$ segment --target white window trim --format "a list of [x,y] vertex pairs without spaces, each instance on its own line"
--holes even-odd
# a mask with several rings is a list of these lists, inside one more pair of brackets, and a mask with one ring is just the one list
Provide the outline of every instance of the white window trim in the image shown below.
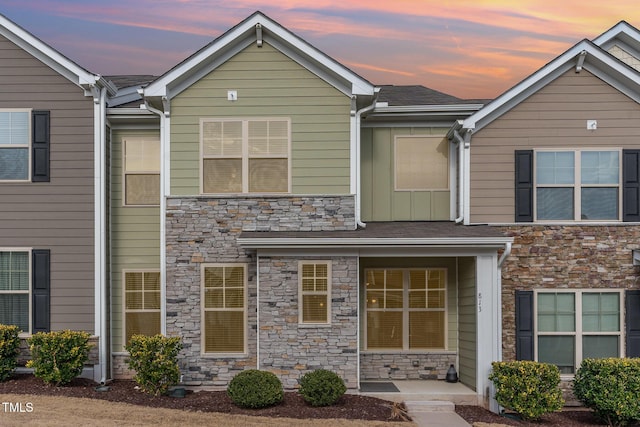
[[[367,314],[369,310],[367,306],[367,296],[366,281],[364,287],[364,313],[363,323],[364,327],[363,336],[364,347],[363,351],[371,353],[414,353],[418,352],[427,353],[435,353],[448,351],[448,334],[449,330],[448,321],[448,316],[449,312],[448,305],[448,296],[449,292],[448,285],[448,272],[447,268],[434,267],[418,268],[403,268],[384,267],[376,268],[365,268],[364,273],[365,281],[367,276],[367,271],[376,270],[398,270],[403,271],[403,309],[385,309],[385,311],[403,312],[403,347],[398,349],[386,348],[368,348],[367,321]],[[439,309],[428,310],[420,309],[413,309],[409,308],[409,284],[407,272],[412,270],[425,271],[442,271],[444,274],[444,296],[445,306],[443,310]],[[412,311],[444,311],[444,348],[409,348],[409,317],[408,313]]]
[[[144,273],[160,273],[160,269],[123,269],[122,272],[122,331],[122,345],[123,347],[127,344],[126,339],[126,317],[127,313],[146,313],[161,312],[161,308],[155,309],[126,309],[126,297],[127,293],[126,286],[126,273],[142,273],[144,281]],[[159,331],[161,328],[162,319],[160,319]],[[144,292],[144,284],[143,288],[142,292]]]
[[24,144],[17,145],[13,144],[12,145],[0,144],[0,148],[27,148],[28,155],[27,158],[28,165],[27,166],[27,179],[10,179],[0,180],[0,183],[18,183],[31,182],[32,174],[32,113],[33,109],[27,108],[0,108],[0,112],[26,112],[28,115],[28,128],[27,132],[28,138],[28,142],[26,145]]
[[[32,294],[33,287],[32,278],[32,248],[20,247],[14,248],[4,247],[0,247],[0,252],[27,252],[28,262],[28,278],[29,282],[28,297],[28,304],[29,308],[28,313],[28,325],[29,323],[28,331],[24,331],[20,332],[19,337],[23,338],[30,337],[33,327],[32,323],[33,319],[33,312],[32,303],[33,299]],[[24,294],[28,292],[22,291],[0,291],[1,294]]]
[[[533,169],[533,176],[534,186],[533,190],[534,218],[534,222],[547,223],[577,222],[586,223],[621,222],[623,213],[623,203],[622,196],[623,184],[622,180],[623,176],[623,165],[622,148],[614,147],[591,147],[587,148],[542,148],[534,150]],[[615,151],[619,152],[619,173],[617,185],[603,184],[595,185],[597,184],[582,185],[580,181],[581,173],[581,158],[580,153],[590,151]],[[574,152],[574,184],[550,184],[538,185],[536,173],[537,167],[537,153],[542,152]],[[581,190],[583,187],[592,188],[597,187],[610,188],[618,186],[618,219],[603,219],[585,220],[581,219]],[[554,220],[537,219],[537,215],[538,211],[537,206],[537,189],[540,188],[573,188],[574,198],[574,219]]]
[[[575,341],[574,370],[578,370],[583,360],[582,353],[582,341],[580,338],[585,335],[608,336],[619,336],[618,349],[619,357],[624,357],[625,327],[626,323],[625,318],[625,312],[624,289],[596,288],[582,288],[578,289],[556,288],[554,289],[538,289],[534,290],[534,304],[533,308],[534,326],[534,360],[538,362],[538,338],[540,335],[545,336],[575,336]],[[619,332],[590,332],[584,333],[582,330],[582,293],[615,293],[619,294]],[[575,295],[575,331],[571,332],[546,332],[540,333],[538,330],[538,295],[546,293],[570,293]],[[573,378],[575,374],[562,374],[562,378]]]
[[[248,356],[248,335],[249,331],[248,322],[248,279],[247,275],[248,263],[203,263],[200,268],[201,278],[200,276],[201,302],[201,337],[200,341],[201,347],[201,356],[212,358],[242,358]],[[228,353],[205,352],[205,311],[240,311],[236,309],[206,309],[204,304],[205,298],[205,269],[213,267],[243,267],[244,289],[243,295],[244,297],[243,315],[244,331],[244,340],[243,344],[244,348],[243,352],[232,353]]]
[[[298,322],[301,327],[325,326],[330,326],[332,322],[331,320],[332,312],[332,264],[331,260],[300,260],[298,263],[298,311],[299,317]],[[322,265],[322,264],[327,266],[327,291],[303,291],[302,282],[302,271],[304,265]],[[304,314],[303,295],[326,295],[327,299],[327,322],[304,322],[303,320]]]
[[127,141],[139,141],[150,140],[157,141],[161,151],[160,141],[159,137],[145,136],[126,136],[121,139],[121,154],[122,176],[121,203],[122,207],[156,207],[160,206],[160,198],[161,200],[160,188],[158,188],[158,192],[159,200],[157,204],[127,204],[126,199],[126,179],[127,175],[144,175],[157,174],[161,178],[161,166],[159,162],[157,170],[142,171],[128,172],[126,168],[126,149]]
[[398,188],[398,166],[397,162],[398,156],[398,139],[420,138],[435,139],[441,142],[442,140],[446,139],[446,135],[394,135],[393,152],[393,163],[394,191],[399,192],[431,191],[450,191],[451,185],[451,148],[448,149],[447,170],[447,188],[401,188],[403,189]]
[[[221,194],[225,195],[242,194],[273,194],[278,195],[287,194],[291,194],[292,190],[292,138],[291,119],[288,117],[209,117],[205,118],[200,118],[199,129],[199,194]],[[250,158],[283,158],[280,156],[269,156],[253,157],[249,156],[248,137],[248,123],[252,121],[287,121],[288,125],[287,172],[287,192],[271,192],[261,193],[249,192],[249,169],[248,164]],[[204,136],[203,127],[206,122],[242,122],[242,187],[243,189],[241,193],[204,193],[204,170],[203,163],[205,159],[236,159],[239,157],[209,155],[205,157],[204,150]]]

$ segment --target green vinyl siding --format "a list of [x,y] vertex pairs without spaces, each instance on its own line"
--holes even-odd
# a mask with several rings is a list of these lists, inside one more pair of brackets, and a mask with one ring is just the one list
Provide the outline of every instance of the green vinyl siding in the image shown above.
[[[291,168],[292,192],[296,194],[350,194],[350,98],[333,87],[270,45],[266,43],[260,48],[251,45],[171,99],[171,195],[195,195],[200,193],[200,149],[199,120],[204,117],[213,118],[235,117],[244,118],[275,117],[286,117],[291,119]],[[227,101],[228,90],[237,90],[237,101]]]
[[111,186],[111,235],[112,275],[112,350],[116,352],[123,351],[123,270],[150,271],[158,271],[160,267],[160,206],[133,206],[123,207],[123,176],[122,161],[123,138],[130,137],[150,136],[159,138],[159,130],[137,130],[114,129],[112,133]]
[[394,153],[394,141],[396,136],[406,135],[439,136],[445,137],[447,129],[441,128],[364,128],[361,133],[362,145],[361,159],[362,217],[363,221],[433,221],[450,219],[450,190],[412,191],[395,191],[394,186],[394,174],[395,170]]
[[467,386],[475,390],[477,372],[476,368],[477,360],[477,346],[476,289],[475,258],[467,257],[458,259],[459,279],[459,333],[460,337],[459,344],[459,373],[460,381]]

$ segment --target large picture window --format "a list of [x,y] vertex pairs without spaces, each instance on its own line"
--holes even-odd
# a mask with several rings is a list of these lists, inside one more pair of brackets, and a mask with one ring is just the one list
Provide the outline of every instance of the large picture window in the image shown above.
[[620,172],[621,152],[617,150],[583,150],[581,151],[536,151],[535,161],[536,207],[536,220],[543,220],[594,221],[603,220],[620,220]]
[[299,264],[299,305],[300,309],[299,322],[302,324],[326,324],[330,323],[331,287],[331,265],[330,261],[301,261]]
[[30,118],[31,114],[30,110],[0,110],[0,181],[25,181],[30,179]]
[[538,361],[557,365],[562,374],[573,374],[584,358],[620,357],[622,344],[621,309],[622,300],[620,292],[583,290],[577,291],[539,291],[536,295],[536,352]]
[[214,354],[244,354],[246,350],[246,264],[219,264],[217,265],[203,265],[202,270],[203,338],[203,352]]
[[395,187],[396,191],[445,190],[449,189],[449,144],[447,139],[440,136],[396,136],[395,141]]
[[123,139],[123,156],[124,182],[123,199],[124,205],[159,205],[160,201],[160,142],[157,138],[141,137],[128,137]]
[[202,192],[207,194],[226,193],[285,193],[290,191],[290,171],[289,162],[290,140],[290,120],[283,118],[270,118],[266,119],[201,119]]
[[403,350],[426,349],[444,349],[446,345],[446,269],[371,269],[365,271],[366,325],[367,349],[388,349]]
[[136,334],[152,336],[160,333],[160,312],[161,308],[160,287],[160,272],[134,272],[130,271],[124,273],[124,287],[125,291],[124,300],[125,326],[126,335],[124,343],[128,343],[131,337]]
[[0,324],[11,325],[16,325],[24,332],[30,333],[30,306],[31,294],[30,271],[30,251],[0,251]]

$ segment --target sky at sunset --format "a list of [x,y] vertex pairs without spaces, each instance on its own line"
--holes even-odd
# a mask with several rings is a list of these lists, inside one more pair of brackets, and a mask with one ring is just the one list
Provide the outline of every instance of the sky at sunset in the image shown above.
[[271,0],[267,2],[249,0],[0,0],[0,13],[41,39],[89,71],[103,75],[120,74],[147,74],[160,75],[257,10],[262,12],[314,46],[375,84],[419,84],[463,98],[494,98],[584,38],[592,39],[622,20],[640,28],[640,9],[637,0],[616,0],[607,2],[591,0]]

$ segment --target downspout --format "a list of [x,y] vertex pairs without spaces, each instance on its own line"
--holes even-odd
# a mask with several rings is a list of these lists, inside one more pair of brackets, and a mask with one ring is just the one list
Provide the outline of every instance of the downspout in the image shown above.
[[260,255],[257,255],[257,261],[256,284],[256,326],[257,324],[256,333],[256,369],[260,371]]
[[95,281],[95,314],[96,328],[95,332],[99,337],[98,345],[99,355],[99,373],[93,372],[94,379],[102,384],[107,382],[107,362],[108,352],[107,341],[108,327],[107,323],[106,252],[106,152],[106,87],[99,88],[92,86],[94,106],[94,157],[94,210],[94,215],[96,232],[94,246],[96,264]]
[[160,290],[161,312],[161,333],[166,336],[166,258],[165,254],[166,246],[166,225],[165,223],[166,209],[165,193],[166,189],[165,177],[167,172],[167,168],[165,164],[166,158],[165,148],[166,142],[166,137],[165,124],[169,113],[157,109],[149,105],[148,100],[143,97],[145,109],[159,116],[160,120],[160,141],[161,145],[160,154],[161,171],[160,188],[160,194],[161,198],[160,205],[160,269],[161,288]]
[[[363,114],[371,111],[375,108],[377,99],[379,94],[380,88],[374,88],[374,96],[371,104],[356,111],[355,108],[351,111],[352,117],[355,115],[355,135],[356,133],[355,142],[355,154],[356,159],[355,166],[356,196],[355,217],[357,227],[365,228],[366,224],[361,221],[361,200],[362,196],[361,191],[362,186],[361,181],[361,118]],[[356,96],[352,96],[352,100],[356,105]]]
[[464,166],[464,140],[455,129],[453,135],[456,141],[456,146],[458,149],[458,210],[459,216],[454,220],[456,224],[461,223],[464,219],[464,213],[463,209],[464,201],[464,172],[463,174]]

